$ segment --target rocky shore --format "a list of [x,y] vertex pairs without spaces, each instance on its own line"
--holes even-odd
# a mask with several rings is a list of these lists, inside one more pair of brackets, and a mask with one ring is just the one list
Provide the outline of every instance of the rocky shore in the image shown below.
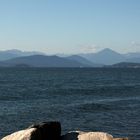
[[131,140],[128,138],[115,138],[111,135],[107,133],[101,132],[84,132],[80,131],[68,132],[67,134],[63,135],[61,135],[61,124],[58,122],[44,122],[42,123],[33,125],[24,130],[19,131],[4,137],[0,140]]

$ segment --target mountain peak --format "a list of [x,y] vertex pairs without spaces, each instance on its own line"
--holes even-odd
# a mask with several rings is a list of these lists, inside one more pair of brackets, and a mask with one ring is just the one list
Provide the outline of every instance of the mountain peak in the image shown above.
[[114,52],[116,51],[109,49],[111,48],[106,48],[94,54],[88,55],[86,57],[87,59],[94,63],[102,64],[109,65],[110,65],[121,62],[121,61],[125,61],[123,60],[125,59],[123,55],[118,53],[119,52]]
[[118,53],[113,50],[109,48],[106,48],[102,50],[97,53]]

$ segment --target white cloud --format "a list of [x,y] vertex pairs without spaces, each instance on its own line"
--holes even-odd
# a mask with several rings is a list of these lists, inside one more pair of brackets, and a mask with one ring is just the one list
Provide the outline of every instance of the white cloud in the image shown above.
[[97,52],[100,47],[96,45],[92,44],[93,45],[87,44],[85,45],[80,45],[81,49],[81,53],[93,53]]
[[132,41],[131,44],[131,46],[136,47],[140,47],[140,42]]

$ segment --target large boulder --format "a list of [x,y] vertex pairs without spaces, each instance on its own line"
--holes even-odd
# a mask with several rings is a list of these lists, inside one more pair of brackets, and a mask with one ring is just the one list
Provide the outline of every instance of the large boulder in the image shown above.
[[101,132],[83,132],[78,131],[74,132],[71,132],[66,134],[61,137],[62,140],[130,140],[127,138],[113,138],[113,136],[107,133]]
[[16,132],[1,139],[2,140],[131,140],[127,138],[113,138],[113,136],[107,133],[101,132],[86,132],[78,131],[70,132],[62,136],[61,135],[61,124],[58,122],[42,122],[44,123],[35,124],[31,126],[27,129]]
[[42,123],[36,124],[31,126],[27,129],[16,132],[3,138],[2,140],[59,140],[61,136],[61,126],[59,122],[44,122]]

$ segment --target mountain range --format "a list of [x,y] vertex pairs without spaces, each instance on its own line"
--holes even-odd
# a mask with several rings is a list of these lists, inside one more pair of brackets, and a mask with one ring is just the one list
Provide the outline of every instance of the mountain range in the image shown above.
[[12,50],[0,51],[0,61],[2,61],[14,58],[24,56],[36,55],[40,54],[41,55],[45,55],[45,53],[39,52],[34,52],[36,51],[31,52],[16,50],[18,49],[14,49]]
[[[52,55],[50,56],[40,52],[27,52],[18,50],[14,50],[0,51],[0,67],[44,67],[98,67],[111,66],[118,67],[123,65],[129,67],[129,63],[130,65],[130,67],[137,66],[140,62],[140,53],[133,53],[121,54],[117,52],[107,48],[96,53],[92,53],[82,54],[72,55],[68,56],[64,55],[62,56],[58,54],[59,55]],[[133,64],[134,62],[134,66]]]
[[70,60],[67,58],[63,58],[53,55],[54,56],[38,55],[33,55],[29,56],[25,56],[21,57],[13,58],[9,60],[2,61],[0,64],[0,66],[8,66],[6,67],[11,66],[21,66],[36,67],[90,67],[86,64],[83,64],[77,61],[71,60]]
[[117,68],[140,68],[140,63],[136,63],[126,62],[119,62],[121,63],[114,64],[108,67]]

